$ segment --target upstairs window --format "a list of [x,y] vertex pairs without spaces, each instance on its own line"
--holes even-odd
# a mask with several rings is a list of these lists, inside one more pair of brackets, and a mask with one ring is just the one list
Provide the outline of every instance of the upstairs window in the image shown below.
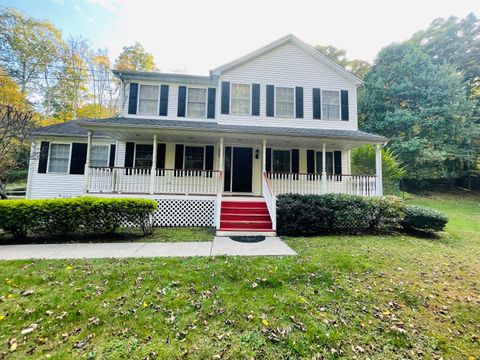
[[68,173],[69,160],[70,154],[70,144],[53,144],[53,142],[50,146],[48,166],[48,172],[55,173]]
[[138,104],[138,114],[147,115],[158,115],[159,90],[159,87],[155,85],[144,85],[140,84]]
[[136,144],[135,155],[135,167],[142,168],[151,168],[152,164],[153,146],[154,145],[146,144]]
[[272,150],[272,168],[273,172],[286,173],[290,173],[291,171],[291,154],[290,150]]
[[102,167],[107,167],[109,164],[109,146],[105,145],[93,145],[91,151],[91,157],[90,162],[91,166]]
[[275,103],[276,116],[279,117],[294,118],[294,112],[295,108],[294,103],[295,99],[294,98],[294,88],[284,87],[276,87],[276,105]]
[[206,118],[207,93],[207,89],[201,88],[188,88],[187,99],[187,117],[198,118]]
[[327,119],[331,119],[340,120],[340,93],[337,91],[322,90],[322,118]]
[[231,84],[231,114],[249,115],[251,111],[250,112],[251,104],[251,88],[250,84]]
[[196,146],[185,146],[185,158],[184,169],[189,170],[203,170],[204,168],[205,148]]

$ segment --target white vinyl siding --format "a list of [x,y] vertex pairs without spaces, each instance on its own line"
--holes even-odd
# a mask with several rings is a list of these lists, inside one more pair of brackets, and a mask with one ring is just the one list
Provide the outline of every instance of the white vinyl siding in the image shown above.
[[295,101],[294,88],[286,87],[275,87],[275,114],[277,117],[292,118],[294,115],[295,105]]
[[48,164],[48,172],[53,173],[68,173],[70,153],[70,144],[57,144],[54,143],[50,144]]
[[338,91],[322,90],[322,119],[331,119],[336,120],[340,119],[340,92]]
[[231,86],[231,114],[248,115],[251,113],[251,84],[242,84],[233,83]]
[[147,85],[139,84],[138,108],[138,114],[145,115],[158,115],[159,99],[159,86],[153,85]]
[[105,145],[93,145],[91,150],[91,154],[90,165],[93,166],[103,167],[107,167],[109,163],[109,146]]
[[203,88],[188,88],[187,93],[187,117],[200,118],[205,118],[206,116],[207,93],[207,89]]

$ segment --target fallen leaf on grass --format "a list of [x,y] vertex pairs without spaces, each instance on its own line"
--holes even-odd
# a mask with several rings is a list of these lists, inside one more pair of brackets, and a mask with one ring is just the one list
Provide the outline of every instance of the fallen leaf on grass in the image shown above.
[[33,294],[34,292],[34,290],[24,290],[20,292],[20,295],[23,296],[28,296]]
[[1,314],[0,315],[0,321],[5,319],[5,316]]
[[7,298],[10,299],[14,298],[13,297],[13,294],[9,293],[8,295],[7,293]]
[[262,319],[262,323],[264,326],[268,326],[269,324],[269,323],[266,319]]
[[17,349],[18,345],[18,344],[15,339],[12,339],[11,343],[9,340],[10,350],[10,352],[14,352]]
[[70,265],[66,267],[66,270],[69,271],[73,270],[73,266],[70,266]]
[[25,335],[33,332],[38,326],[38,324],[31,324],[31,326],[22,330],[21,333],[23,335]]

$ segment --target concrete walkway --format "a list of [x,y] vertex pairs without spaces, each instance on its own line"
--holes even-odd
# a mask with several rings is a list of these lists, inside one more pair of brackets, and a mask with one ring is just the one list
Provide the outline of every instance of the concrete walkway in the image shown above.
[[156,257],[177,257],[210,256],[228,255],[239,256],[273,256],[296,255],[296,253],[278,237],[267,237],[264,241],[255,243],[242,243],[234,241],[227,237],[215,237],[213,242],[188,242],[166,243],[93,243],[59,244],[5,245],[0,247],[0,260],[47,259],[83,259],[106,258],[133,258]]

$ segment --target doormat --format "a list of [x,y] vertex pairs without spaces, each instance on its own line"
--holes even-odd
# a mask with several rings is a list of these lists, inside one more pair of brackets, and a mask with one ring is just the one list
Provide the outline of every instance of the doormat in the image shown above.
[[265,240],[265,236],[230,236],[230,240],[231,238],[233,241],[245,243],[257,243]]

